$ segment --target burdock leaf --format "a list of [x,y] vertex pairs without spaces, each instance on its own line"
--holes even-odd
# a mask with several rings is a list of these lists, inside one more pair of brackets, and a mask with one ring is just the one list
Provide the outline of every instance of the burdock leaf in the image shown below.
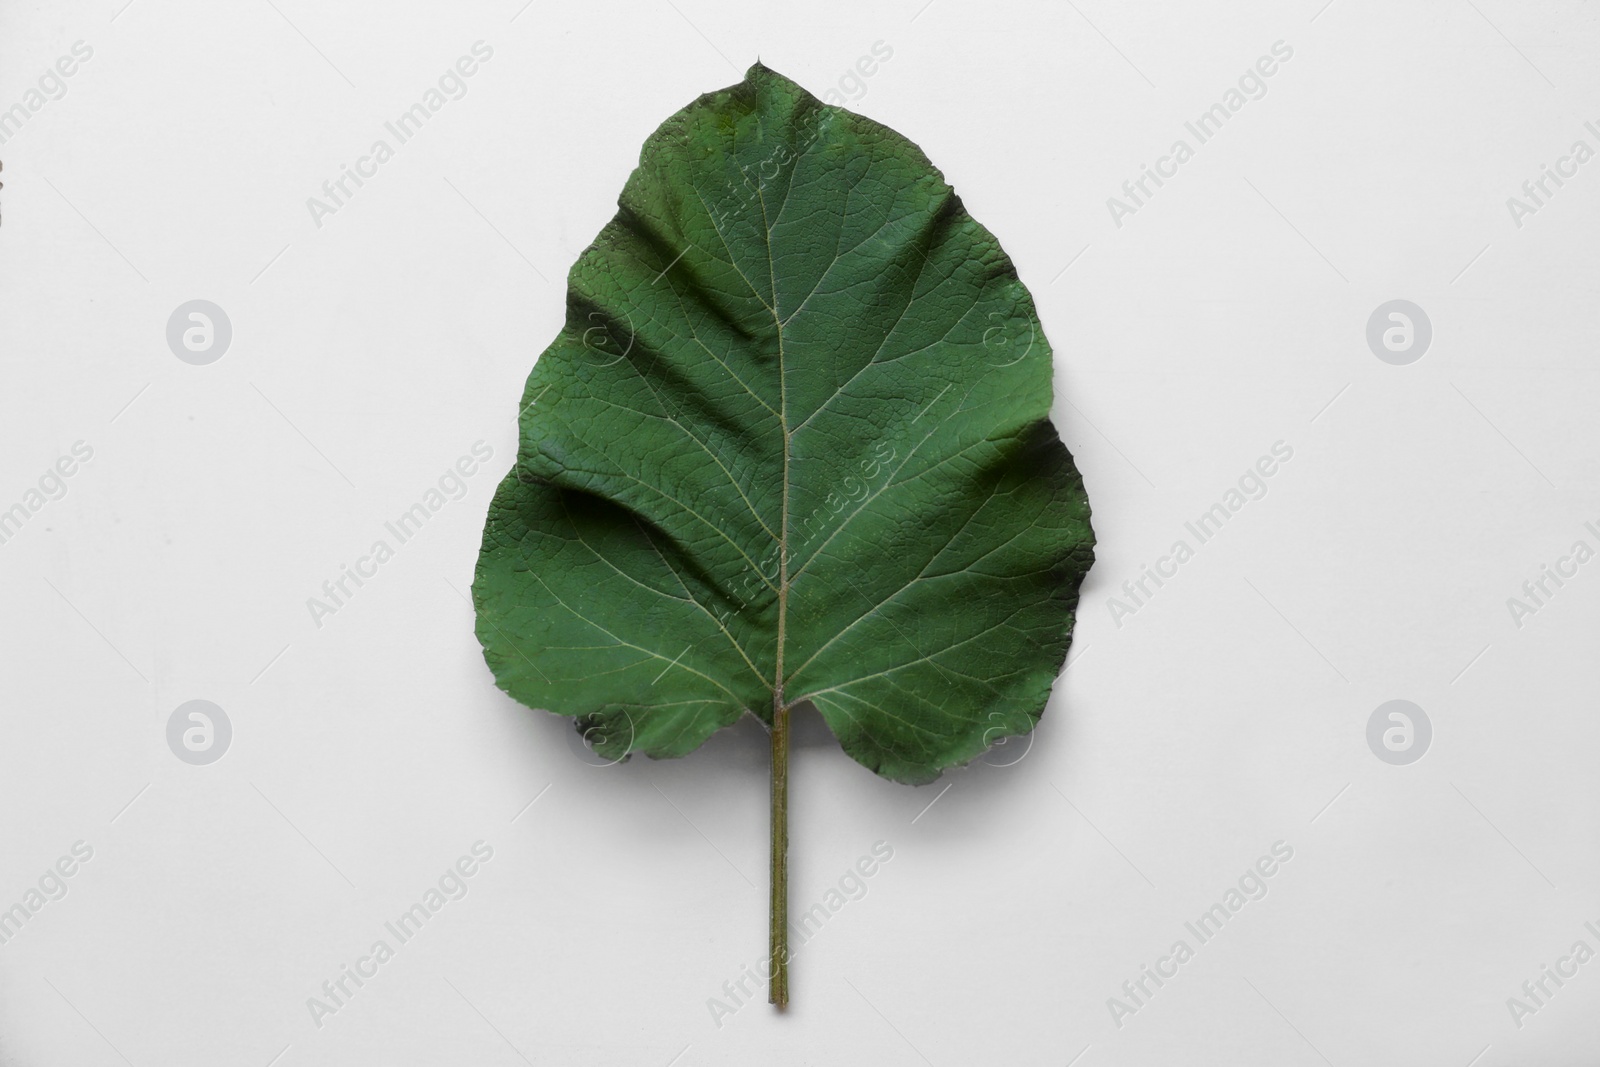
[[1035,726],[1066,656],[1081,579],[1092,561],[1093,538],[1082,480],[1050,420],[1052,358],[1030,296],[994,237],[975,221],[918,147],[887,127],[822,102],[758,63],[736,87],[705,95],[666,121],[646,143],[614,216],[570,270],[566,325],[534,366],[522,398],[520,450],[490,509],[474,585],[478,636],[499,685],[522,703],[573,717],[603,755],[682,756],[749,711],[774,730],[774,911],[778,911],[780,789],[786,770],[788,709],[809,700],[853,759],[893,781],[922,783]]

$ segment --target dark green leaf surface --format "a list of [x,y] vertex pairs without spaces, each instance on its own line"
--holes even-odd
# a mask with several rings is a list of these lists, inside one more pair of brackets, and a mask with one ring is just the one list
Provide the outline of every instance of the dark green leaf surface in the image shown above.
[[567,325],[536,363],[523,394],[519,456],[492,501],[474,586],[478,635],[499,685],[523,704],[578,718],[606,755],[682,756],[748,711],[771,723],[774,705],[815,704],[850,757],[894,781],[922,782],[1035,725],[1066,655],[1080,582],[1093,557],[1088,500],[1073,461],[1050,421],[1052,358],[1029,295],[995,238],[975,221],[919,148],[889,128],[820,101],[758,63],[738,86],[704,96],[668,120],[646,143],[613,218],[570,270]]

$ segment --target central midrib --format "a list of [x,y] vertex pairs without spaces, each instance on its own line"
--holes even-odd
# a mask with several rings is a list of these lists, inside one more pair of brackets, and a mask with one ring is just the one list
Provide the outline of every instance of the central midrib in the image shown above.
[[779,554],[780,570],[777,591],[778,618],[773,691],[774,698],[773,711],[775,727],[778,716],[787,710],[784,694],[784,657],[786,638],[787,601],[789,588],[788,554],[791,437],[787,417],[787,394],[784,355],[784,321],[778,310],[779,300],[772,249],[772,233],[765,202],[764,191],[758,183],[757,192],[763,218],[763,227],[769,270],[769,290],[772,298],[768,310],[772,315],[778,343],[778,362],[780,393],[779,416],[782,446],[783,478],[779,535]]
[[774,716],[787,709],[784,703],[784,656],[786,636],[786,616],[789,587],[788,566],[789,501],[789,477],[791,438],[787,423],[786,385],[784,373],[783,329],[774,310],[774,319],[778,334],[778,354],[780,385],[780,425],[782,440],[783,480],[779,543],[780,571],[777,591],[778,609],[776,657],[774,691]]

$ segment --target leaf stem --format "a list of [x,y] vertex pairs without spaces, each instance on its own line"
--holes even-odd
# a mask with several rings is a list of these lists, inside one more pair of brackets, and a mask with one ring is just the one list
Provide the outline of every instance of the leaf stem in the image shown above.
[[769,1002],[782,1010],[788,1002],[787,891],[787,796],[789,729],[789,709],[783,706],[781,692],[775,694],[771,740],[771,881],[769,947]]

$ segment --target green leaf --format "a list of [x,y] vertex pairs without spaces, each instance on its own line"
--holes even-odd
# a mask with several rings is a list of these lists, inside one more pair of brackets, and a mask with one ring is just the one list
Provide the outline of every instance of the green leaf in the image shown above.
[[1037,723],[1068,648],[1080,581],[1092,561],[1091,515],[1080,475],[1050,420],[1052,358],[1030,296],[995,238],[975,220],[917,146],[883,125],[826,104],[758,63],[738,86],[704,96],[666,121],[646,143],[613,218],[570,270],[567,324],[534,366],[523,395],[519,455],[492,502],[474,585],[478,636],[500,687],[525,704],[576,718],[605,755],[682,756],[749,711],[771,726],[775,713],[809,700],[853,759],[893,781],[923,783]]

